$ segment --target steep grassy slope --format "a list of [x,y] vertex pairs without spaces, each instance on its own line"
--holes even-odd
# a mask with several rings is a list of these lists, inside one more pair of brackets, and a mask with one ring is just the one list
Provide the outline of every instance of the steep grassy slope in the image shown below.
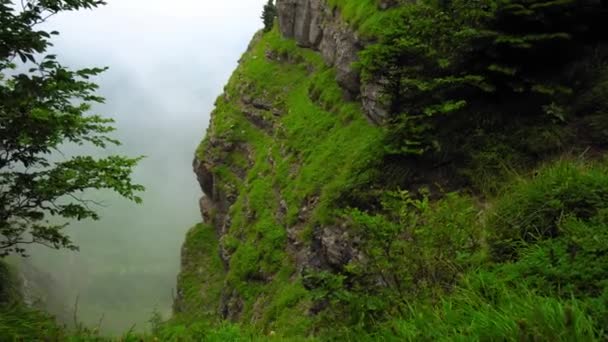
[[[164,329],[181,329],[182,333],[229,329],[242,338],[284,338],[438,340],[592,340],[605,338],[607,262],[604,258],[606,165],[603,155],[608,138],[605,106],[608,55],[602,38],[596,35],[605,12],[568,2],[463,2],[354,1],[328,0],[329,12],[339,16],[364,44],[357,67],[361,74],[363,94],[367,85],[381,85],[390,118],[379,127],[370,123],[357,98],[351,102],[335,80],[339,72],[326,65],[319,54],[280,36],[278,29],[257,35],[218,101],[207,136],[197,151],[195,169],[207,198],[202,200],[202,211],[208,225],[196,227],[187,242],[176,319]],[[296,40],[307,46],[306,35],[296,34]],[[576,51],[551,59],[562,51]],[[226,328],[225,320],[239,324]]]
[[297,271],[298,245],[308,246],[315,225],[330,222],[332,205],[340,195],[367,179],[368,175],[362,172],[375,156],[382,131],[365,120],[357,104],[343,101],[341,89],[335,83],[332,70],[326,67],[316,53],[295,47],[294,43],[280,37],[276,30],[256,39],[219,99],[208,134],[198,151],[200,160],[220,161],[211,165],[215,186],[233,198],[229,212],[230,224],[221,242],[230,255],[224,295],[229,295],[226,311],[237,311],[235,317],[267,331],[279,330],[289,334],[305,334],[310,330],[312,318],[304,314],[312,305],[312,296],[304,287]]

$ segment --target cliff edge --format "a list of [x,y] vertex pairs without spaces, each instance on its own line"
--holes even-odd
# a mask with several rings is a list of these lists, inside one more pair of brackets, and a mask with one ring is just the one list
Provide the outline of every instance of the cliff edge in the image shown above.
[[519,2],[509,5],[497,2],[436,1],[277,0],[278,24],[270,32],[257,32],[216,104],[207,133],[196,153],[193,167],[204,195],[199,202],[203,223],[192,229],[183,248],[175,311],[177,321],[232,322],[263,336],[345,338],[397,338],[406,340],[490,336],[507,339],[600,338],[606,295],[604,247],[591,242],[608,236],[604,200],[608,200],[604,152],[608,142],[605,96],[608,92],[608,50],[602,36],[608,12],[599,1],[580,6],[571,2]]

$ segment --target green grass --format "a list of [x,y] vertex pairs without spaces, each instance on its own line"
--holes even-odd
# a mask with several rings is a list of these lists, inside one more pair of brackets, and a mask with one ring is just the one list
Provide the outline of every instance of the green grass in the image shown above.
[[[364,230],[362,248],[368,258],[359,265],[352,265],[338,285],[327,282],[319,287],[322,298],[334,301],[333,307],[324,315],[329,322],[320,330],[332,338],[358,341],[377,340],[417,341],[422,340],[457,341],[605,341],[608,321],[608,211],[604,197],[606,189],[607,162],[564,158],[545,165],[531,175],[513,180],[500,195],[486,203],[486,211],[479,211],[465,195],[449,194],[443,199],[434,201],[420,200],[407,196],[388,202],[381,214],[372,215],[356,211],[349,214],[359,228]],[[517,257],[496,258],[496,249],[503,250],[505,245],[515,249]],[[389,280],[380,287],[376,282],[379,276]],[[344,278],[351,284],[347,289],[344,285]],[[527,236],[533,230],[540,233]],[[408,236],[400,241],[396,236]]]
[[563,222],[570,219],[590,220],[608,207],[608,170],[603,163],[588,163],[569,160],[562,160],[549,166],[541,168],[533,178],[525,178],[517,180],[500,198],[489,216],[490,242],[492,246],[492,252],[497,260],[505,260],[516,258],[520,247],[527,247],[528,244],[552,238],[556,238],[564,234]]
[[[240,160],[239,165],[248,165],[245,178],[239,178],[227,168],[219,165],[212,171],[223,189],[228,185],[237,189],[236,203],[230,208],[231,226],[223,241],[233,252],[226,280],[229,287],[236,290],[244,304],[241,321],[248,321],[267,332],[275,329],[277,334],[285,332],[307,332],[311,320],[302,314],[312,299],[295,275],[291,258],[286,252],[287,228],[297,223],[299,211],[310,199],[317,198],[317,206],[312,208],[311,222],[329,222],[334,218],[332,205],[343,192],[366,181],[368,176],[357,173],[374,160],[374,151],[378,151],[382,131],[366,121],[358,104],[344,101],[333,71],[325,66],[320,56],[311,51],[298,48],[293,41],[284,39],[274,30],[261,37],[251,50],[242,57],[241,63],[225,88],[225,94],[218,99],[211,126],[205,139],[198,150],[198,158],[218,160]],[[243,113],[247,108],[239,101],[245,97],[269,103],[280,112],[278,116],[263,115],[272,126],[270,130],[261,129],[248,120]],[[212,139],[244,147],[230,151],[215,149],[208,143]],[[285,217],[276,216],[282,199],[288,207]],[[269,60],[266,56],[269,52],[281,58],[281,62]],[[250,152],[247,161],[242,161],[244,148]],[[311,97],[311,89],[318,93]]]
[[[361,338],[487,340],[493,336],[501,340],[564,340],[591,339],[601,336],[597,322],[601,319],[604,288],[602,249],[593,244],[590,231],[600,231],[603,223],[591,218],[600,214],[599,203],[605,202],[605,167],[566,160],[540,169],[538,176],[509,180],[538,164],[534,157],[555,155],[567,147],[572,140],[570,128],[556,124],[530,125],[517,121],[513,132],[480,132],[480,139],[461,140],[470,164],[455,170],[455,175],[470,180],[469,188],[490,198],[477,198],[463,194],[432,194],[446,197],[442,201],[415,202],[378,210],[379,198],[372,199],[369,212],[361,211],[362,220],[371,228],[369,240],[378,239],[378,244],[360,244],[375,265],[351,264],[335,279],[325,278],[325,285],[340,284],[341,289],[306,290],[287,250],[287,229],[296,226],[302,246],[310,243],[313,227],[351,222],[353,211],[343,210],[344,198],[362,191],[365,198],[383,197],[388,189],[368,189],[382,174],[385,131],[368,123],[358,103],[345,101],[332,69],[313,51],[298,48],[293,41],[282,39],[276,29],[257,38],[218,99],[209,131],[197,152],[199,158],[220,163],[212,169],[218,188],[235,196],[235,203],[229,208],[230,226],[220,243],[233,254],[222,285],[242,307],[238,320],[242,329],[253,329],[258,336],[309,336],[314,329],[334,330],[355,340]],[[380,12],[375,1],[330,0],[348,23],[364,36],[377,36],[406,6]],[[589,277],[570,272],[564,263],[539,270],[553,253],[564,260],[574,240],[580,241],[581,259],[575,262]],[[320,321],[305,314],[319,298],[319,293],[332,303],[328,315],[337,314],[334,320]],[[248,98],[271,105],[274,112],[260,110],[257,115],[265,120],[265,127],[256,126],[245,113],[252,109],[241,101]],[[403,277],[399,292],[390,286],[378,287],[373,270]],[[478,284],[483,281],[494,282],[500,289],[500,297],[487,297],[488,288]],[[384,241],[398,241],[385,258]],[[393,234],[388,238],[380,233],[396,225]],[[551,233],[555,228],[570,236],[565,238]],[[343,304],[350,312],[331,311]],[[312,206],[305,215],[302,211],[303,206]],[[338,321],[360,323],[342,325]],[[488,123],[505,129],[501,123]],[[380,335],[369,335],[369,328]],[[347,315],[359,316],[351,321]],[[401,307],[395,301],[410,305]]]
[[180,321],[212,320],[215,316],[220,299],[224,273],[224,268],[219,255],[218,243],[214,226],[199,224],[192,228],[189,232],[182,250],[182,269],[178,277],[178,290],[180,297],[177,315],[173,318]]
[[506,286],[490,274],[477,273],[470,276],[464,281],[465,285],[450,296],[445,297],[436,305],[413,306],[406,319],[398,319],[386,324],[380,331],[371,336],[375,339],[410,341],[430,340],[437,341],[597,341],[598,328],[586,314],[584,304],[576,300],[561,300],[556,298],[540,296],[525,288],[514,288]]
[[329,5],[340,10],[340,13],[344,21],[361,34],[368,37],[373,37],[379,34],[383,31],[383,27],[391,18],[395,13],[403,9],[404,5],[388,10],[380,10],[376,0],[328,0]]

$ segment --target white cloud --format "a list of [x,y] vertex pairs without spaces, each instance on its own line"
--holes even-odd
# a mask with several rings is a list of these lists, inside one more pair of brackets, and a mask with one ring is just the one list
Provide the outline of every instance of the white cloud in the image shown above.
[[100,79],[101,91],[107,95],[107,104],[101,110],[111,113],[118,113],[119,126],[132,121],[134,113],[130,113],[130,118],[121,118],[121,106],[135,98],[147,98],[148,102],[158,103],[158,111],[144,114],[162,121],[173,120],[185,122],[190,121],[190,125],[204,126],[208,121],[213,102],[232,71],[254,32],[263,26],[259,17],[265,0],[109,0],[108,5],[92,10],[61,14],[50,21],[47,26],[62,33],[55,41],[55,51],[63,62],[73,67],[109,66],[110,70]]

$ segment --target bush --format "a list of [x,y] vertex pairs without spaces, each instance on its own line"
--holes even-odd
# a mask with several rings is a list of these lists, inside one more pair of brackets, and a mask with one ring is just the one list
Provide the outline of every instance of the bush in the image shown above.
[[416,199],[404,190],[386,195],[383,201],[384,213],[373,214],[354,209],[347,211],[345,217],[357,236],[362,257],[348,265],[342,275],[321,274],[314,277],[316,290],[324,299],[332,301],[338,311],[331,313],[341,319],[350,320],[350,324],[372,328],[379,322],[390,316],[403,315],[412,300],[422,301],[426,298],[435,298],[450,291],[462,273],[478,264],[477,258],[480,254],[480,232],[476,220],[478,212],[470,198],[455,193],[447,194],[443,200],[432,203],[426,195]]
[[578,219],[585,223],[596,216],[603,210],[608,207],[608,175],[605,165],[584,165],[579,162],[565,160],[548,167],[541,169],[533,179],[519,180],[501,196],[488,218],[489,240],[493,257],[498,261],[514,260],[518,258],[520,249],[543,240],[559,237],[563,235],[567,226],[563,224],[565,219]]
[[521,258],[517,263],[505,265],[505,268],[513,272],[519,277],[524,277],[540,291],[548,295],[558,295],[563,297],[576,296],[600,296],[608,286],[608,227],[608,222],[596,217],[589,222],[574,218],[568,218],[562,221],[559,225],[561,237],[541,242],[521,252]]

